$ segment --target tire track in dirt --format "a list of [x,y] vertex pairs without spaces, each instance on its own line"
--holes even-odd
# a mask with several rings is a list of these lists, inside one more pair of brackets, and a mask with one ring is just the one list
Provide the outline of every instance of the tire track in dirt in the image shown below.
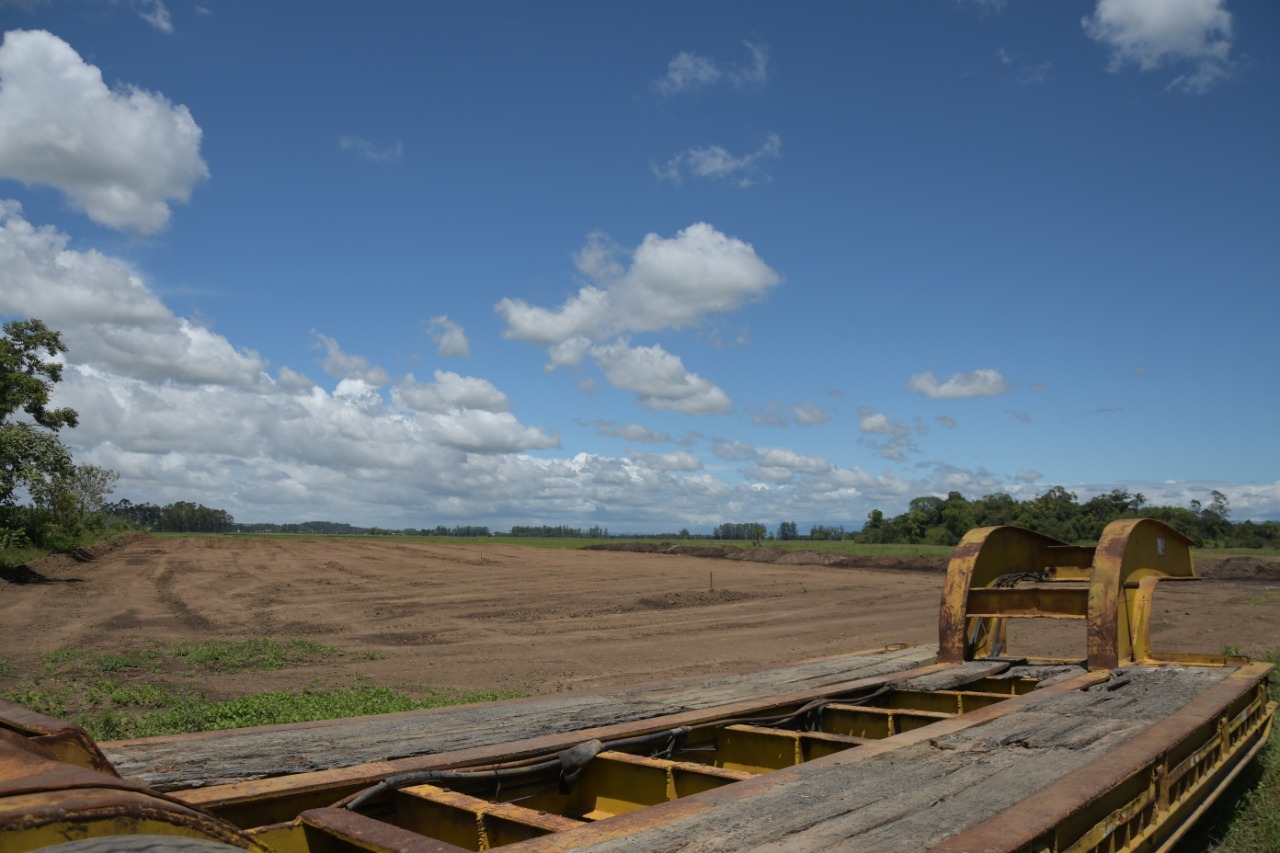
[[190,608],[177,594],[174,589],[174,575],[178,568],[189,568],[189,564],[181,563],[176,565],[171,563],[162,570],[155,580],[155,586],[160,602],[166,607],[187,627],[202,634],[210,632],[214,625],[207,619]]

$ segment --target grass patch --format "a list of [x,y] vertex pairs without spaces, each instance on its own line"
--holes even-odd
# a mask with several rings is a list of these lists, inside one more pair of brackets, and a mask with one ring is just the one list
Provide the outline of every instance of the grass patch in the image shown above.
[[240,672],[276,670],[322,662],[340,654],[338,648],[296,638],[286,643],[266,638],[251,638],[243,641],[214,641],[193,645],[175,647],[171,652],[172,656],[183,660],[204,671],[223,674]]
[[[228,699],[216,698],[184,677],[199,673],[219,675],[297,667],[327,661],[343,654],[338,648],[306,640],[279,641],[265,637],[239,641],[214,641],[189,645],[98,654],[82,648],[61,649],[44,655],[40,670],[0,690],[0,698],[36,712],[80,725],[99,741],[370,715],[520,697],[520,693],[419,688],[408,692],[376,685],[358,676],[347,686],[331,687],[318,677],[307,690],[260,692]],[[16,667],[7,659],[0,659],[0,677],[17,678]],[[381,659],[384,655],[374,652],[361,655],[365,660]]]
[[[1273,725],[1271,736],[1253,764],[1241,774],[1190,833],[1175,849],[1175,853],[1256,853],[1260,851],[1280,851],[1280,730]],[[1280,701],[1280,682],[1273,672],[1269,689],[1271,699]],[[1280,667],[1280,647],[1269,651],[1261,659]]]
[[488,691],[430,691],[424,696],[413,696],[392,688],[357,682],[349,686],[329,690],[273,691],[257,693],[222,701],[211,701],[197,694],[165,694],[160,690],[154,699],[162,709],[150,711],[109,707],[83,713],[75,720],[99,741],[312,721],[397,712],[514,698],[523,694]]

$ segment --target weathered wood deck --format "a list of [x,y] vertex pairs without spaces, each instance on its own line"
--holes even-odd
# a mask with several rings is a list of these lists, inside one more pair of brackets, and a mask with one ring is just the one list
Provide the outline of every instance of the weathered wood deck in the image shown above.
[[713,675],[601,691],[561,693],[527,699],[351,719],[101,743],[100,748],[123,776],[138,778],[157,791],[196,788],[487,746],[532,737],[596,728],[781,694],[829,688],[839,684],[898,672],[934,662],[937,646],[918,646],[884,651],[844,655],[759,671]]
[[[896,748],[861,747],[699,796],[699,803],[676,801],[590,828],[603,833],[624,831],[624,821],[648,822],[649,828],[572,849],[597,853],[749,851],[754,850],[820,851],[851,850],[889,853],[926,850],[1021,802],[1034,793],[1108,757],[1208,691],[1234,671],[1226,668],[1137,667],[1125,669],[1124,676],[1083,689],[1066,689],[1050,697],[1022,696],[1021,707],[980,724],[945,734],[946,723],[918,731],[918,742]],[[527,851],[552,850],[571,840],[567,834],[526,843]],[[664,810],[683,815],[659,825]]]

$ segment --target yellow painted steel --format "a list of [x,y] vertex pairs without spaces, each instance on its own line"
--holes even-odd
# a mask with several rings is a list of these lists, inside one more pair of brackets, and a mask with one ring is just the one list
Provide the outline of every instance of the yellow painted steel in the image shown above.
[[[945,581],[939,621],[940,662],[956,663],[1007,651],[1006,620],[1012,618],[1082,619],[1086,622],[1085,641],[1087,661],[1090,669],[1111,669],[1126,661],[1155,660],[1150,644],[1150,615],[1157,582],[1196,579],[1191,552],[1192,540],[1162,522],[1150,519],[1123,519],[1107,525],[1096,549],[1070,545],[1018,527],[991,527],[969,531],[955,551]],[[1028,576],[1041,585],[1016,588],[1010,583]]]

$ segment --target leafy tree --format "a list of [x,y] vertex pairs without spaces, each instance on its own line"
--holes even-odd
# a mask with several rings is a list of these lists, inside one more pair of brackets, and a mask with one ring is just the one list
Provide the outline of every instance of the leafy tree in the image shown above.
[[799,536],[796,523],[793,521],[784,521],[779,524],[777,534],[777,539],[785,541],[797,540]]
[[0,540],[6,544],[19,538],[16,534],[22,525],[12,526],[17,498],[22,490],[34,493],[72,472],[71,454],[58,438],[57,431],[63,427],[76,427],[78,415],[72,408],[50,408],[51,388],[61,379],[62,365],[54,359],[67,351],[58,332],[48,329],[39,319],[6,322],[0,342]]
[[67,467],[51,476],[32,481],[28,488],[36,508],[48,511],[49,523],[64,534],[75,536],[98,525],[105,516],[106,498],[112,491],[119,477],[118,472],[95,465],[79,465]]

